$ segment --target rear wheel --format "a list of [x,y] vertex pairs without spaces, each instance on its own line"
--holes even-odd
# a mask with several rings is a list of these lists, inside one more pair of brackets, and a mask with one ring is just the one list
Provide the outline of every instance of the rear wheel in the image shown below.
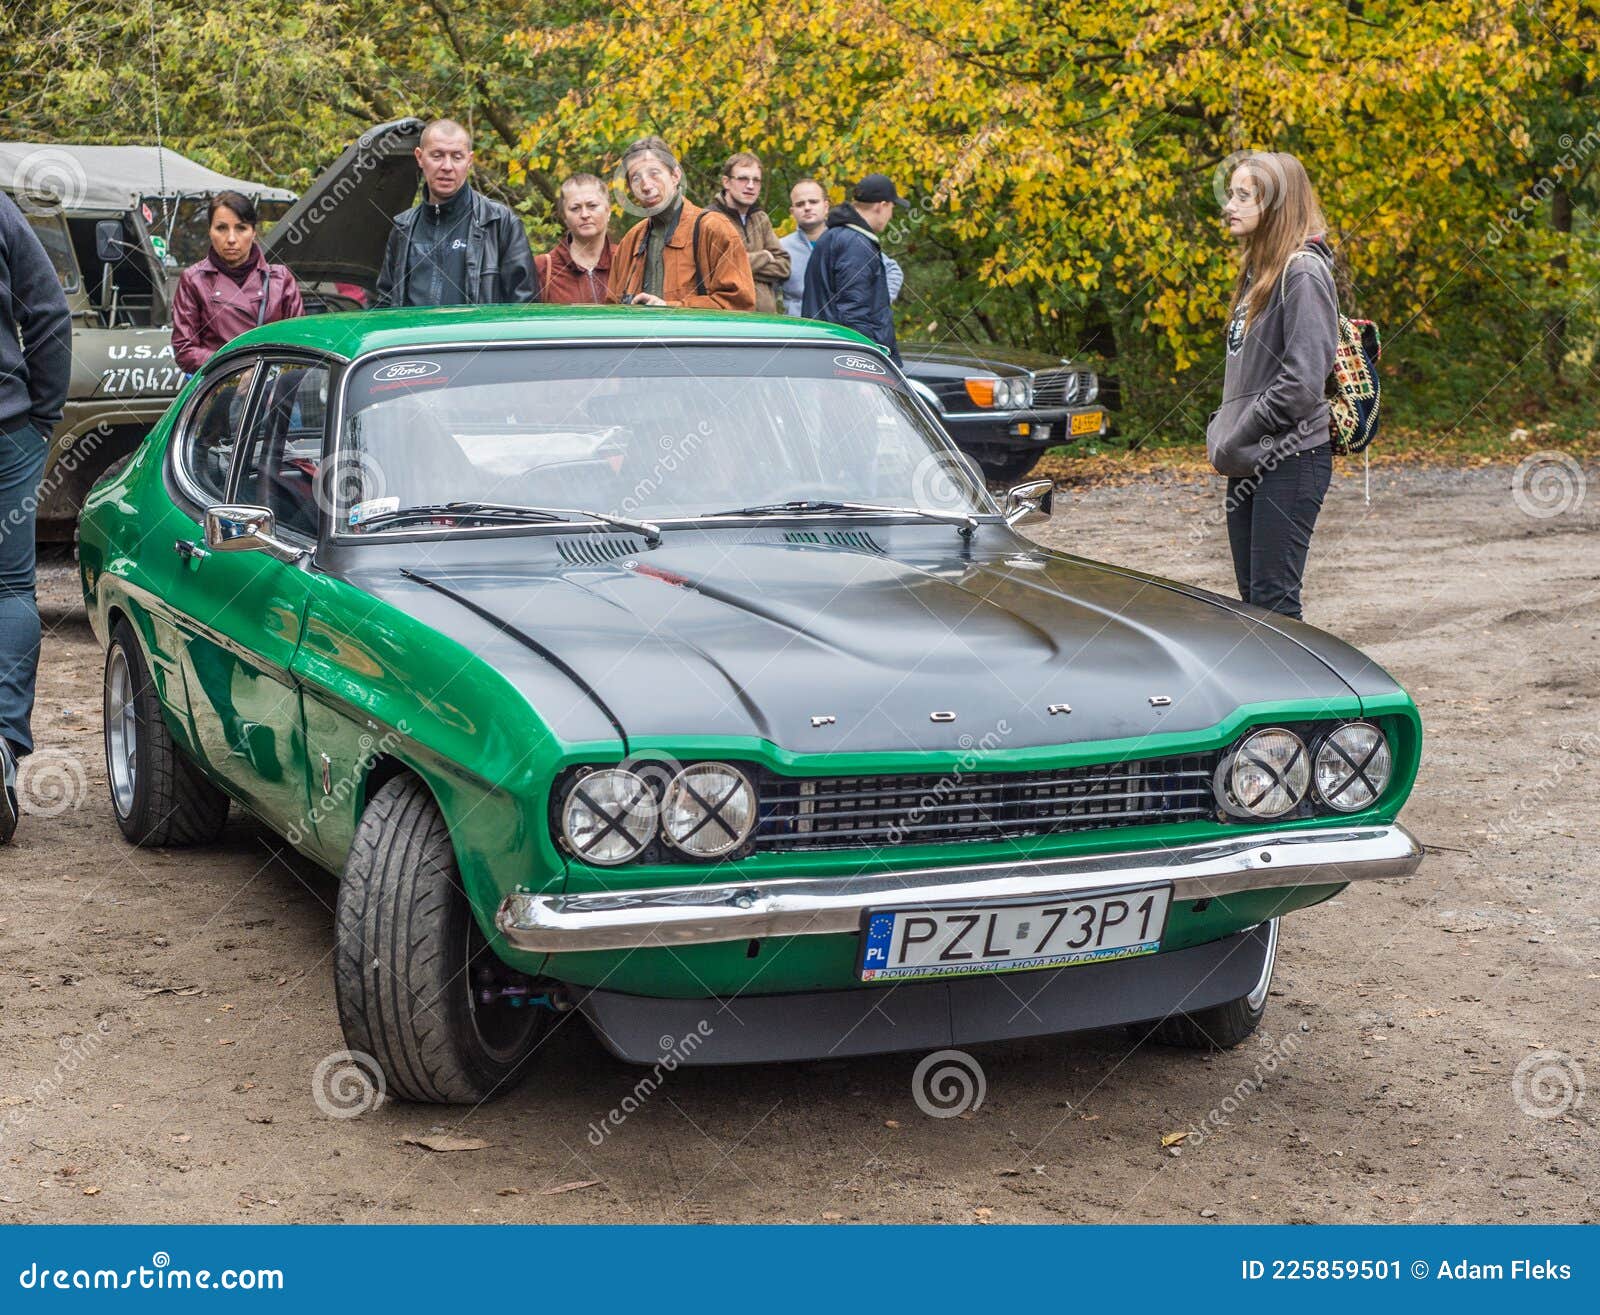
[[508,988],[527,981],[501,963],[483,936],[462,887],[446,823],[426,786],[414,776],[401,775],[383,784],[365,808],[339,885],[334,980],[340,1019],[349,1050],[371,1056],[383,1073],[389,1094],[403,1099],[437,1103],[478,1103],[510,1088],[543,1035],[548,1015]]
[[986,478],[1008,486],[1023,480],[1038,462],[1041,453],[1031,450],[1015,451],[997,450],[977,456]]
[[123,835],[137,846],[162,847],[209,843],[218,837],[227,819],[229,798],[207,780],[172,740],[148,667],[131,624],[121,620],[114,627],[105,665],[103,715],[108,777],[114,812]]
[[1151,1037],[1160,1043],[1194,1049],[1223,1050],[1235,1048],[1256,1032],[1263,1018],[1274,968],[1278,931],[1278,919],[1273,919],[1269,925],[1267,953],[1260,978],[1249,994],[1238,999],[1207,1009],[1185,1014],[1175,1014],[1164,1020],[1155,1029]]

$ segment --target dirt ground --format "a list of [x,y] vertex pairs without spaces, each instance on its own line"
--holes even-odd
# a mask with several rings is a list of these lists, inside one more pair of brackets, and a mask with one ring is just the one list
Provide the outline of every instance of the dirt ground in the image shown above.
[[[983,1103],[960,1118],[927,1118],[912,1100],[914,1055],[760,1068],[678,1071],[597,1147],[588,1130],[631,1093],[640,1073],[611,1059],[577,1022],[558,1028],[526,1084],[472,1112],[387,1103],[354,1119],[331,1118],[312,1096],[318,1062],[341,1047],[330,972],[334,884],[248,822],[233,822],[222,845],[200,852],[131,852],[112,823],[100,743],[101,655],[83,616],[74,567],[59,558],[45,566],[40,594],[48,629],[23,830],[0,864],[0,1220],[33,1222],[626,1221],[829,1221],[1594,1222],[1600,1177],[1600,889],[1589,848],[1600,792],[1600,474],[1567,493],[1561,513],[1513,496],[1511,469],[1374,468],[1370,507],[1357,477],[1336,480],[1314,547],[1307,618],[1355,642],[1388,667],[1420,702],[1428,735],[1421,778],[1403,819],[1431,848],[1414,879],[1364,884],[1284,922],[1274,995],[1259,1039],[1220,1057],[1133,1045],[1123,1032],[977,1048],[987,1087]],[[1040,538],[1052,545],[1232,591],[1216,481],[1165,476],[1133,486],[1071,489]],[[479,1149],[436,1152],[405,1141],[441,1132],[483,1143]]]

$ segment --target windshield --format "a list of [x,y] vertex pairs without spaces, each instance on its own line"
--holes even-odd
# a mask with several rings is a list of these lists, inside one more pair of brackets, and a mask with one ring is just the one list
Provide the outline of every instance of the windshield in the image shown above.
[[[941,432],[917,410],[904,385],[874,353],[786,345],[690,346],[620,344],[600,347],[445,350],[359,363],[348,381],[334,490],[336,523],[345,532],[376,534],[447,526],[482,528],[486,518],[452,514],[451,503],[495,504],[501,509],[544,508],[576,521],[575,509],[644,521],[694,518],[790,503],[860,503],[964,514],[994,511],[981,485]],[[432,509],[434,516],[397,517],[410,508]]]
[[58,213],[42,213],[30,210],[25,212],[34,233],[45,249],[62,290],[67,293],[78,292],[79,279],[69,231],[65,219]]

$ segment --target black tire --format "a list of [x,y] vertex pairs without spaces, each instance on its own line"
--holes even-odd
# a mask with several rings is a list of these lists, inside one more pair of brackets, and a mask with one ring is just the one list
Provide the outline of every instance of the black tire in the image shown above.
[[370,1056],[382,1072],[388,1095],[419,1102],[476,1104],[511,1088],[544,1033],[547,1016],[540,1008],[476,1004],[473,986],[483,974],[492,977],[501,964],[482,937],[463,891],[446,823],[426,786],[416,776],[401,775],[383,784],[365,807],[341,880],[337,904],[335,983],[339,1017],[349,1050]]
[[1252,992],[1241,998],[1207,1009],[1184,1014],[1175,1014],[1161,1021],[1152,1031],[1151,1038],[1160,1043],[1184,1048],[1217,1051],[1235,1048],[1256,1032],[1264,1016],[1270,984],[1275,965],[1277,937],[1277,920],[1272,920],[1268,952],[1261,979]]
[[995,482],[1009,486],[1017,483],[1024,479],[1037,463],[1042,453],[1030,450],[1020,452],[1002,451],[979,455],[978,460],[986,477]]
[[[171,738],[147,664],[132,626],[123,619],[114,626],[106,660],[103,702],[104,738],[113,811],[123,835],[136,846],[169,847],[206,844],[217,840],[227,820],[229,800],[184,754]],[[124,748],[120,753],[121,765],[113,761],[114,744],[120,734]]]

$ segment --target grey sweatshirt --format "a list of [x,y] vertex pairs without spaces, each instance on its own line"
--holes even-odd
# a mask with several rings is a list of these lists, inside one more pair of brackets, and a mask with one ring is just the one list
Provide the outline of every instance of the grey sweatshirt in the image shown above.
[[1238,477],[1253,475],[1267,460],[1307,451],[1330,441],[1330,416],[1324,388],[1335,363],[1338,329],[1337,295],[1332,275],[1332,252],[1320,237],[1313,237],[1302,248],[1312,256],[1292,256],[1266,308],[1244,332],[1242,304],[1228,327],[1223,401],[1207,425],[1207,455],[1220,474]]

